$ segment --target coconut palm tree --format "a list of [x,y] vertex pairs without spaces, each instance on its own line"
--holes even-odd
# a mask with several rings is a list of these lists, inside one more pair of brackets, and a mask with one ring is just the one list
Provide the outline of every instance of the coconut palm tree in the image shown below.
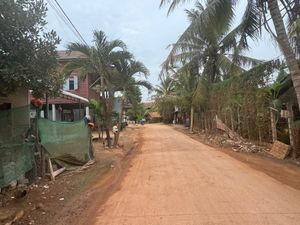
[[173,109],[174,108],[177,97],[175,93],[175,82],[176,82],[170,75],[166,74],[160,76],[160,84],[155,87],[154,89],[155,93],[154,97],[156,106],[158,110],[162,116],[164,122],[168,123],[172,121],[172,117]]
[[97,80],[99,81],[98,90],[100,94],[103,107],[104,109],[104,116],[106,135],[109,148],[111,145],[110,136],[110,132],[112,124],[112,120],[111,118],[113,107],[114,99],[114,95],[116,88],[113,83],[116,70],[114,65],[120,60],[131,59],[132,55],[127,51],[127,48],[124,42],[120,40],[108,40],[107,37],[103,31],[94,31],[93,35],[94,39],[93,41],[94,45],[90,46],[85,44],[77,43],[71,43],[67,46],[69,51],[78,51],[84,54],[86,57],[78,59],[67,64],[64,71],[70,72],[79,67],[82,75],[83,76],[90,74],[97,76]]
[[[294,88],[297,96],[298,105],[300,108],[300,67],[297,59],[296,48],[293,49],[293,43],[289,39],[287,28],[284,22],[284,18],[283,13],[287,14],[290,21],[298,21],[299,15],[299,1],[287,0],[247,0],[247,7],[243,18],[244,24],[245,32],[240,33],[241,47],[247,46],[247,37],[253,38],[257,38],[259,35],[258,29],[259,31],[263,24],[267,29],[277,41],[284,56],[291,74]],[[216,20],[220,27],[225,24],[230,24],[234,17],[234,13],[237,1],[235,0],[206,0],[206,6],[207,10],[205,14],[194,23],[211,24],[216,25]],[[169,14],[178,4],[188,2],[188,0],[161,0],[161,5],[170,4],[168,12]],[[275,32],[273,32],[268,25],[267,15],[269,12],[275,28]],[[285,7],[281,10],[279,6],[279,3]],[[194,26],[190,26],[189,29],[194,30]],[[299,35],[295,37],[299,39]],[[286,11],[282,13],[283,10]]]
[[[202,68],[202,76],[210,83],[214,83],[229,77],[229,76],[239,74],[245,70],[241,66],[248,65],[254,65],[260,63],[261,61],[241,55],[241,51],[247,48],[247,44],[242,43],[241,36],[245,31],[242,24],[230,31],[230,24],[223,25],[222,27],[212,24],[198,23],[199,20],[207,14],[208,8],[205,8],[198,2],[195,9],[188,11],[187,9],[186,11],[191,22],[191,24],[172,47],[171,51],[164,64],[164,69],[170,68],[170,65],[185,66],[190,66],[190,64],[197,65]],[[199,69],[195,68],[197,74]]]

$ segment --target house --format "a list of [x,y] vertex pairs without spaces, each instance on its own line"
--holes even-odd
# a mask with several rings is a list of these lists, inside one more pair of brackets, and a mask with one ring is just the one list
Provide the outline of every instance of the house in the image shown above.
[[[78,69],[74,70],[66,80],[62,88],[62,91],[59,97],[51,98],[48,99],[49,109],[48,118],[52,120],[63,121],[77,121],[81,119],[86,115],[89,114],[89,107],[88,109],[89,100],[92,99],[98,100],[99,96],[96,91],[92,87],[93,84],[98,78],[88,74],[85,78],[80,77],[80,70]],[[61,67],[62,68],[68,63],[74,60],[87,57],[80,52],[75,51],[71,52],[65,51],[58,51],[58,60]],[[47,110],[45,105],[43,110]],[[43,103],[46,104],[46,98]]]
[[0,157],[1,161],[0,166],[0,189],[12,183],[15,185],[17,180],[24,178],[25,173],[32,169],[33,147],[32,143],[25,142],[30,126],[30,97],[31,95],[29,90],[24,88],[19,88],[15,93],[5,96],[0,96]]
[[[15,93],[7,96],[1,96],[0,94],[0,110],[16,108],[26,106],[30,104],[30,91],[27,89],[23,88],[19,88]],[[6,105],[5,107],[3,106]]]
[[29,90],[24,88],[19,88],[16,92],[7,96],[0,96],[0,138],[4,136],[2,134],[6,134],[5,136],[14,136],[13,132],[17,130],[17,128],[21,127],[27,130],[30,126],[30,101],[31,95]]
[[155,121],[156,122],[160,122],[161,118],[162,118],[160,114],[157,112],[149,112],[146,116],[147,119],[151,122]]
[[145,111],[145,115],[146,119],[150,122],[161,122],[162,117],[161,117],[160,113],[155,110],[155,101],[147,101],[143,103],[143,104]]

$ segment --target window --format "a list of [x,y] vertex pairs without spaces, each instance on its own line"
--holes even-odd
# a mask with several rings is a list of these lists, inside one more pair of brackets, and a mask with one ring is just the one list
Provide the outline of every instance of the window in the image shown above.
[[71,76],[65,81],[63,89],[66,91],[71,90],[77,90],[78,88],[78,77],[73,75]]
[[75,90],[75,87],[74,78],[69,78],[69,90]]

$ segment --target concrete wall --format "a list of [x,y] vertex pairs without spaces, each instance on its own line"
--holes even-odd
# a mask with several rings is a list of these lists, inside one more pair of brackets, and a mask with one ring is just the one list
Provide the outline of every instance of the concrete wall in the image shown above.
[[10,103],[12,106],[12,108],[16,108],[28,105],[30,104],[30,95],[29,90],[25,89],[18,89],[15,93],[6,97],[4,97],[0,96],[0,104],[6,103]]
[[21,138],[21,137],[25,136],[25,133],[30,126],[30,113],[29,109],[30,99],[30,94],[28,90],[24,89],[18,89],[15,93],[6,97],[4,97],[0,96],[0,105],[4,103],[8,103],[11,104],[11,108],[13,109],[9,115],[9,116],[0,117],[1,123],[2,123],[0,127],[0,135],[4,135],[0,137],[0,139],[6,136],[10,138],[11,137]]

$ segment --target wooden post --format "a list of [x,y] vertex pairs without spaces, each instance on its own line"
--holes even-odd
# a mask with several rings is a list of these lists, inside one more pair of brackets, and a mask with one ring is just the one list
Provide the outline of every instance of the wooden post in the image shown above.
[[293,156],[295,159],[296,155],[295,146],[293,132],[293,121],[294,117],[293,113],[292,104],[288,103],[287,102],[288,118],[288,125],[289,133],[290,145],[292,149],[293,153]]
[[271,108],[270,109],[270,114],[271,122],[272,138],[272,139],[274,143],[277,139],[277,135],[276,124],[274,112],[278,110]]
[[79,99],[79,120],[83,119],[81,117],[81,101]]
[[49,115],[49,97],[47,92],[46,95],[46,105],[45,118],[48,119]]
[[45,151],[42,146],[41,148],[40,146],[41,152],[41,174],[42,178],[44,178],[46,173],[46,160]]

